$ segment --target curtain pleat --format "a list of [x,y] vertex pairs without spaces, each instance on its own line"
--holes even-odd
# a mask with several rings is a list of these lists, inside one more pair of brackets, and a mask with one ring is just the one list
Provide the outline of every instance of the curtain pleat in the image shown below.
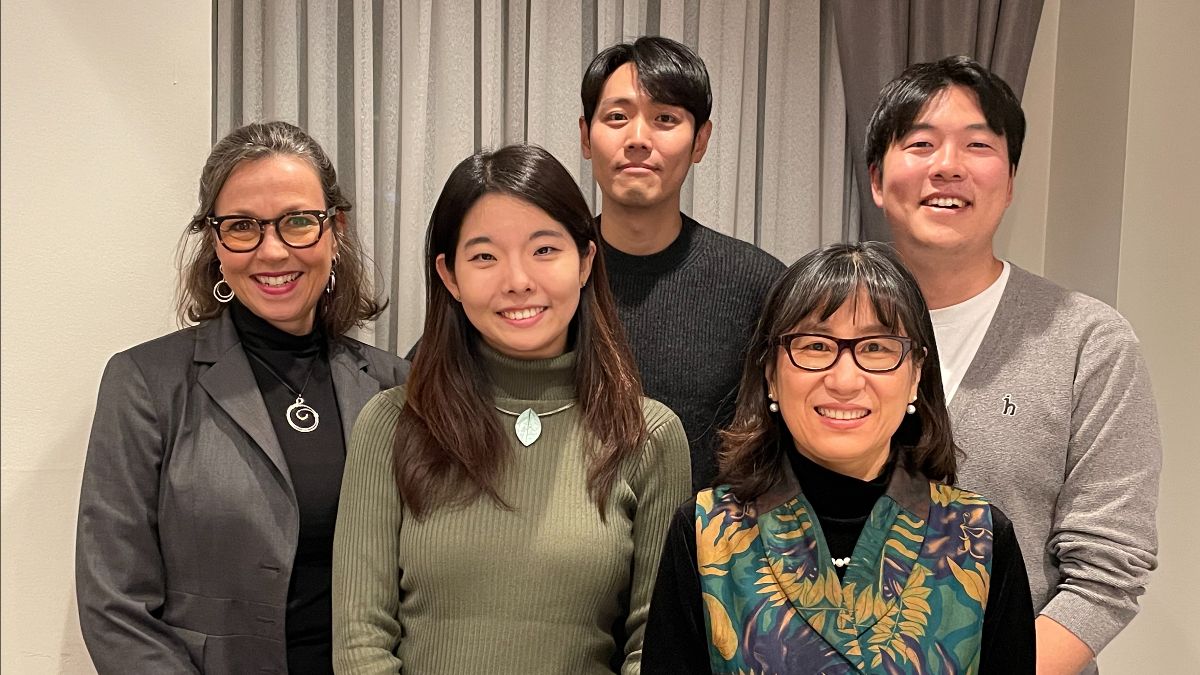
[[542,144],[579,180],[587,200],[599,211],[599,193],[579,149],[579,87],[584,68],[598,50],[643,34],[662,34],[688,44],[704,58],[713,81],[715,130],[709,152],[685,183],[681,208],[707,226],[756,244],[788,262],[819,244],[845,239],[846,116],[832,19],[817,0],[581,0],[217,0],[214,6],[214,142],[244,122],[279,118],[303,125],[334,159],[344,191],[353,200],[352,222],[377,268],[376,283],[391,303],[379,320],[359,332],[359,338],[401,354],[419,337],[424,314],[424,235],[431,209],[451,168],[474,150],[522,142]]

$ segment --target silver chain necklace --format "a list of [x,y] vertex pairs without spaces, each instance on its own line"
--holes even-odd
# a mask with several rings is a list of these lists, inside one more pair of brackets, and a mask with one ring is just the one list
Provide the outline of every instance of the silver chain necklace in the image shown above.
[[539,413],[530,408],[526,408],[523,412],[518,413],[497,406],[493,406],[500,412],[517,418],[514,424],[514,431],[518,439],[525,447],[529,447],[540,437],[542,430],[542,425],[540,418],[552,415],[566,410],[574,406],[577,402],[572,402],[550,411]]
[[319,424],[319,414],[310,406],[306,404],[302,395],[310,381],[317,362],[315,357],[309,368],[308,374],[304,383],[299,392],[294,389],[262,358],[250,350],[244,351],[254,358],[296,398],[295,402],[288,407],[285,414],[285,418],[290,427],[298,432],[307,433],[316,430]]

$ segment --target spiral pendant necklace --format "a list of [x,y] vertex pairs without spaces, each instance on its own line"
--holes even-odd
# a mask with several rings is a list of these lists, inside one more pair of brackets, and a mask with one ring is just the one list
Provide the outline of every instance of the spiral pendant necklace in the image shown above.
[[288,407],[285,414],[285,418],[290,427],[298,432],[307,433],[316,430],[319,424],[319,414],[304,401],[303,394],[310,381],[317,362],[315,358],[310,366],[303,386],[298,392],[272,368],[267,362],[252,351],[246,350],[246,353],[253,357],[295,397],[295,402]]

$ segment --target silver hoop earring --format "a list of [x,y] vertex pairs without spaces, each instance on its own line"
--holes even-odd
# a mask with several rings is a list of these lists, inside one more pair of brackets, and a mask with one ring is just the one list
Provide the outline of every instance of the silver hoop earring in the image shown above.
[[336,286],[336,277],[335,272],[331,269],[329,277],[325,291],[328,294],[332,294]]
[[907,405],[906,409],[906,413],[910,415],[915,414],[916,410],[915,404],[911,403]]
[[[232,288],[222,276],[214,286],[212,292],[215,299],[221,303],[229,303],[235,296],[234,292]],[[220,289],[223,284],[226,287],[227,291],[223,293]]]

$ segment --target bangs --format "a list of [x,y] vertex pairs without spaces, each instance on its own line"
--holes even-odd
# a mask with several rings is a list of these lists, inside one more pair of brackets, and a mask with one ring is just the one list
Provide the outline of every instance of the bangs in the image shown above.
[[891,333],[913,337],[914,330],[907,327],[901,309],[904,305],[902,292],[891,275],[876,261],[856,251],[847,250],[843,254],[828,257],[813,265],[796,265],[797,273],[781,306],[781,310],[772,324],[772,335],[783,335],[805,320],[814,319],[818,322],[826,321],[849,301],[852,313],[857,314],[861,290],[869,299],[877,321]]

